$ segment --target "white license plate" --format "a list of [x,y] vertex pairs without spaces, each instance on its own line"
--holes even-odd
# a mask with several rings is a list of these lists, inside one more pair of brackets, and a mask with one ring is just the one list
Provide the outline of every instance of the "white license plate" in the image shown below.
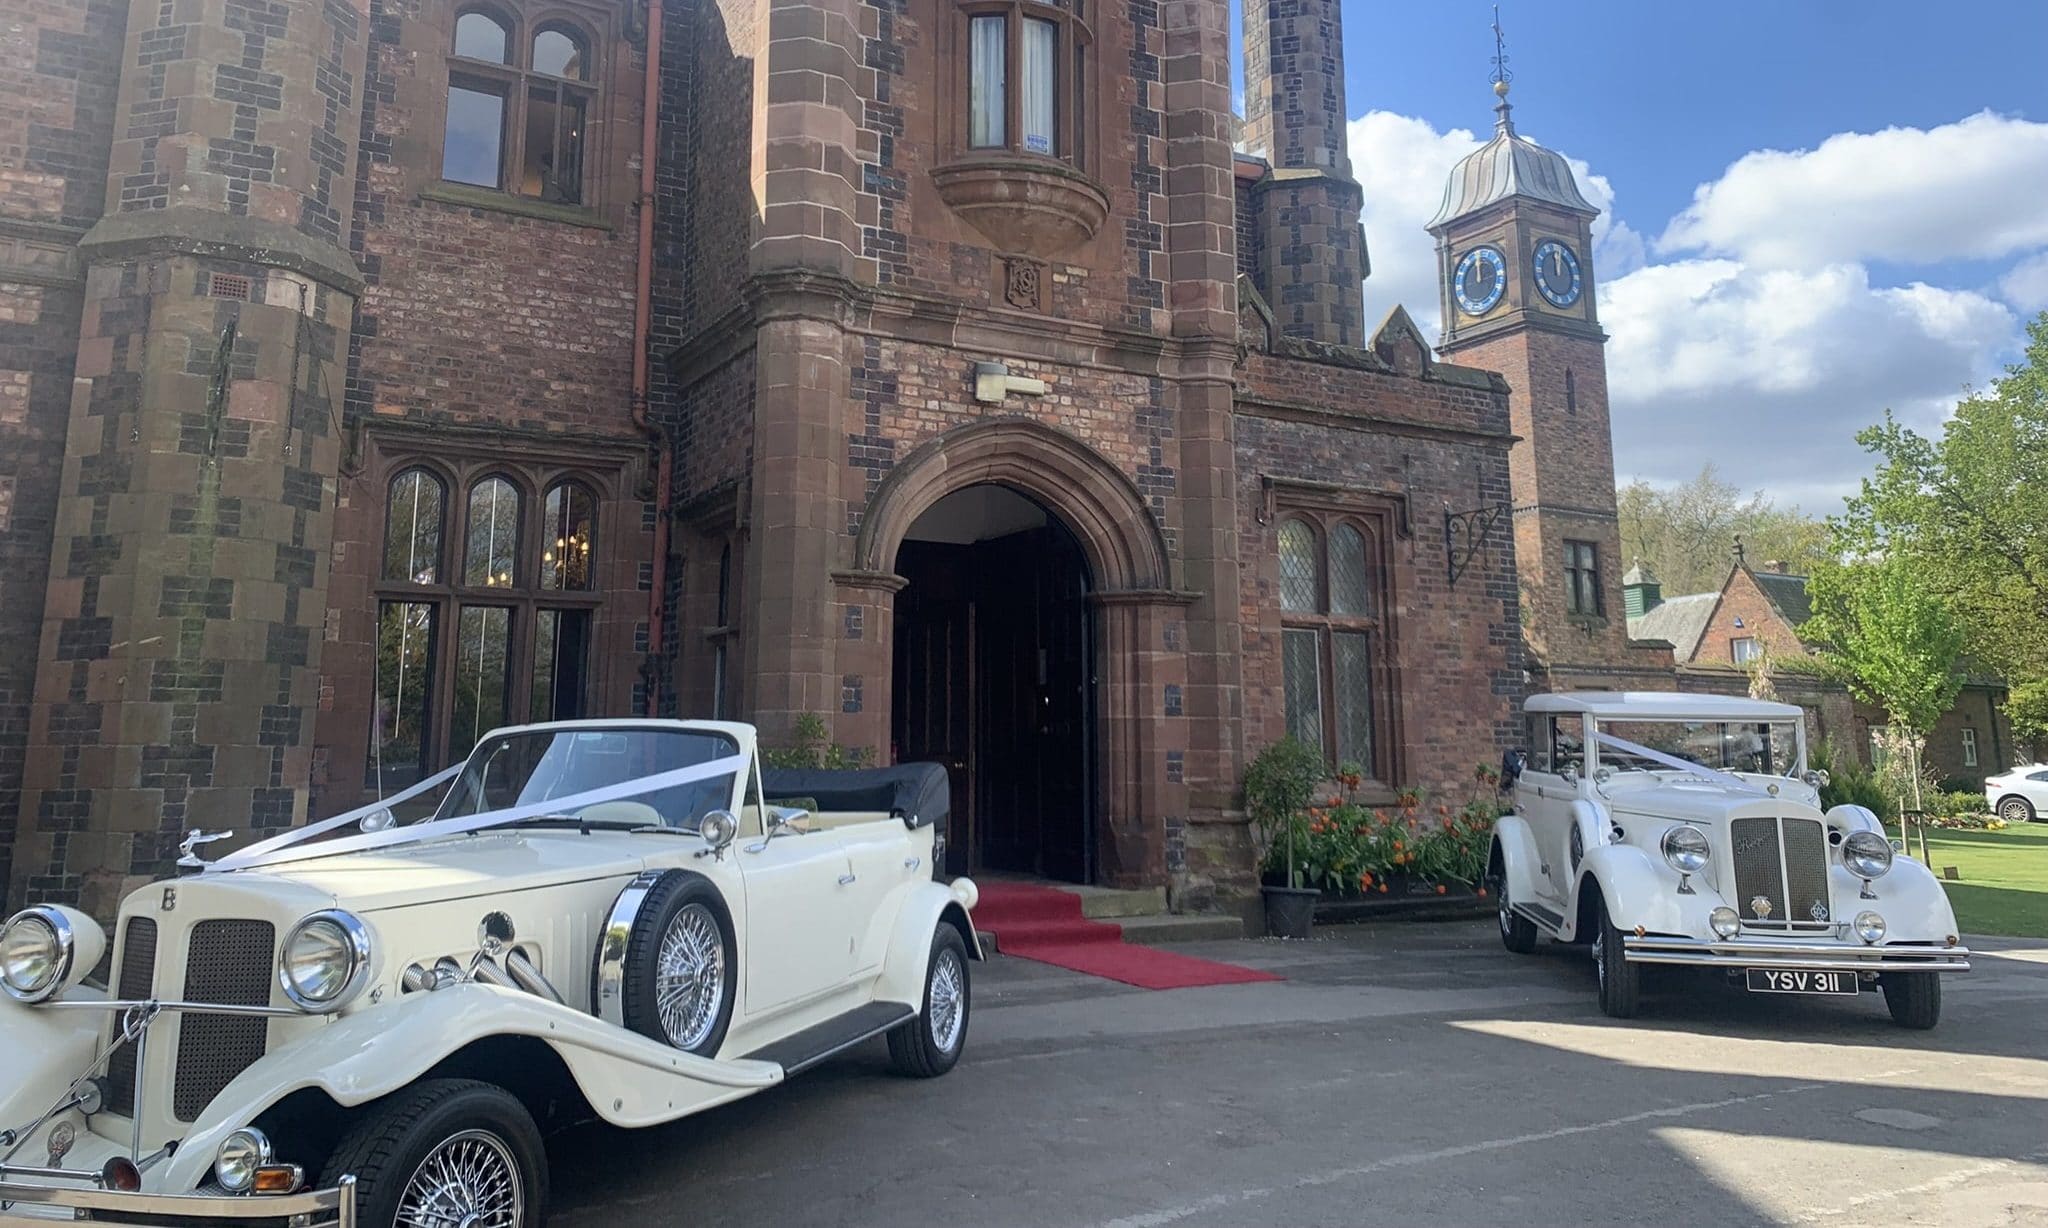
[[1859,990],[1857,974],[1853,972],[1767,969],[1752,968],[1747,970],[1747,989],[1752,992],[1799,994],[1857,994]]

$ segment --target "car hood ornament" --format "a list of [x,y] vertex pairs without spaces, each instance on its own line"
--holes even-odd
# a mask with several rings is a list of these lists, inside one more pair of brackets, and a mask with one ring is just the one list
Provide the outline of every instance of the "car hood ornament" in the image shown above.
[[189,830],[179,846],[179,857],[176,864],[183,869],[204,869],[209,863],[199,856],[197,851],[201,846],[229,838],[234,834],[230,831],[223,831],[212,833],[204,833],[197,828]]
[[1769,897],[1761,894],[1751,898],[1750,907],[1753,915],[1760,919],[1768,919],[1773,911],[1773,904]]

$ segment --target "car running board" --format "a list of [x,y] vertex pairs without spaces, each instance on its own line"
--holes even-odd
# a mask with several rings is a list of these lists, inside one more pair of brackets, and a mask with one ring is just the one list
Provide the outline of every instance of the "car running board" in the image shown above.
[[787,1075],[795,1075],[871,1038],[889,1031],[914,1018],[917,1013],[910,1007],[900,1003],[872,1002],[824,1021],[746,1055],[746,1060],[779,1064]]
[[1554,934],[1562,932],[1564,919],[1561,913],[1538,904],[1512,902],[1511,907],[1517,912]]

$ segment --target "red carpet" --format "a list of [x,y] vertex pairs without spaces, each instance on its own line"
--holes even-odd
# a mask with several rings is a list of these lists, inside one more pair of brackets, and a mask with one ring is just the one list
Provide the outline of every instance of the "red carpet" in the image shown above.
[[1120,925],[1084,918],[1079,895],[1040,884],[997,882],[978,884],[981,895],[972,915],[975,929],[996,934],[999,954],[1026,958],[1152,990],[1281,980],[1274,974],[1245,967],[1190,957],[1123,941]]

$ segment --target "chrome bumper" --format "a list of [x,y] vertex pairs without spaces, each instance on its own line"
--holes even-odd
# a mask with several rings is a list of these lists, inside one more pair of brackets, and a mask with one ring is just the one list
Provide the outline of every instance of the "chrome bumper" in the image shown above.
[[1845,943],[1808,943],[1737,938],[1725,941],[1677,937],[1624,935],[1625,958],[1628,962],[1695,966],[1861,972],[1912,971],[1958,972],[1970,970],[1969,949],[1962,947],[1851,946]]
[[65,1188],[0,1181],[0,1228],[47,1228],[51,1222],[106,1221],[177,1228],[203,1225],[222,1220],[270,1221],[293,1228],[356,1228],[355,1178],[346,1176],[335,1188],[280,1196],[247,1195],[239,1196],[171,1195],[120,1192],[94,1188]]

